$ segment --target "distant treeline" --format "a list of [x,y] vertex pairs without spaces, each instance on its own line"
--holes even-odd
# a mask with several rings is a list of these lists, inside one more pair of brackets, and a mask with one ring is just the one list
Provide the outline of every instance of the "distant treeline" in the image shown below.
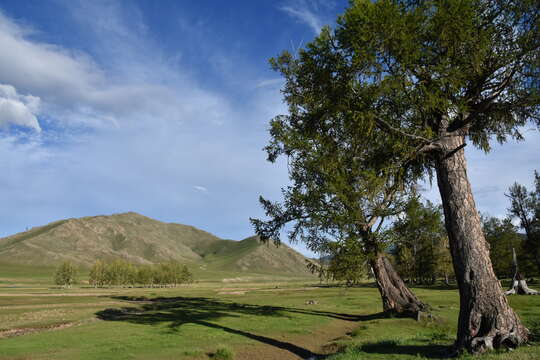
[[[193,283],[193,275],[186,265],[173,261],[156,264],[146,265],[138,265],[122,260],[115,260],[111,262],[105,262],[98,259],[91,268],[88,283],[95,287],[120,286],[167,287],[175,287],[181,284],[189,283]],[[57,285],[70,286],[75,283],[76,271],[75,267],[70,262],[66,262],[58,267],[55,276],[55,282]]]

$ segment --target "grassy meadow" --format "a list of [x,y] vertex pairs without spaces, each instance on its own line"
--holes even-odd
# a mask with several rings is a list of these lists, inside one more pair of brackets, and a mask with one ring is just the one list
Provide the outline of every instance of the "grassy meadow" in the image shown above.
[[[317,280],[306,278],[287,278],[261,274],[247,277],[241,273],[228,272],[225,279],[208,275],[196,283],[175,288],[112,288],[94,289],[83,284],[70,289],[61,289],[51,285],[53,269],[42,268],[0,267],[0,359],[293,359],[326,358],[334,360],[367,359],[427,359],[444,357],[454,337],[458,308],[457,290],[443,287],[414,289],[421,299],[429,303],[439,320],[419,322],[410,319],[386,318],[380,313],[381,307],[377,289],[370,284],[349,289],[335,286],[319,286]],[[512,296],[509,300],[525,322],[538,334],[540,326],[540,296]],[[485,359],[540,359],[540,346],[534,342],[515,351],[489,354]]]

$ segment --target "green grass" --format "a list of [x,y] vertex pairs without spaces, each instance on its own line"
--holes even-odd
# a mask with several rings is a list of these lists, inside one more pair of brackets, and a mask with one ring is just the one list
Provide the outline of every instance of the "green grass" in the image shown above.
[[234,353],[230,348],[221,346],[223,347],[218,348],[214,354],[212,355],[212,359],[219,360],[234,360]]
[[[315,287],[313,282],[284,281],[281,277],[267,277],[247,282],[229,283],[208,279],[203,282],[177,288],[151,289],[98,289],[78,287],[68,290],[43,286],[39,282],[14,289],[0,285],[0,330],[27,329],[31,332],[26,335],[0,339],[0,360],[29,359],[219,359],[218,352],[226,359],[231,359],[247,347],[263,345],[300,354],[307,351],[305,338],[318,338],[320,332],[344,318],[357,320],[356,328],[346,336],[334,341],[335,349],[343,349],[329,360],[376,359],[426,359],[441,358],[454,340],[459,300],[456,290],[420,288],[413,289],[421,299],[430,304],[437,317],[436,321],[417,322],[411,319],[387,318],[380,313],[381,307],[377,289],[371,285],[348,289],[337,287]],[[533,332],[533,340],[539,341],[540,329],[540,296],[512,296],[509,301]],[[488,354],[484,359],[540,359],[540,346],[534,343],[510,353],[503,352]],[[306,305],[306,300],[317,299],[317,305]],[[42,331],[67,324],[65,328]]]
[[[446,358],[449,353],[449,347],[455,339],[456,325],[459,301],[456,291],[425,289],[413,289],[421,298],[433,306],[433,310],[439,319],[432,321],[416,322],[406,319],[380,319],[363,322],[359,327],[352,332],[353,340],[348,342],[345,350],[328,358],[328,360],[385,359],[431,359]],[[531,343],[511,352],[505,351],[498,351],[483,355],[480,359],[540,359],[540,347],[538,343],[540,332],[540,297],[528,296],[514,296],[509,298],[511,307],[516,310],[533,334]],[[462,359],[479,358],[465,354],[458,357]]]

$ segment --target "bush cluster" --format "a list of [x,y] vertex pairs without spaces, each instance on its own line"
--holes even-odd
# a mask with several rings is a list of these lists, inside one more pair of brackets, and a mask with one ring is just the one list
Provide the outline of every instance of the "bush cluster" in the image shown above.
[[123,260],[116,260],[108,263],[98,260],[92,266],[89,277],[89,283],[95,287],[112,286],[132,286],[157,287],[175,287],[180,284],[189,283],[193,283],[193,276],[186,265],[174,261],[163,263],[148,265],[136,265]]

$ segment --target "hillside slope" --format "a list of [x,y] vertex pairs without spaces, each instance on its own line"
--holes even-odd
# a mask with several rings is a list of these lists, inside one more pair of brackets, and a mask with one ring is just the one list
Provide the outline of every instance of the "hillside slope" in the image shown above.
[[63,261],[69,260],[80,266],[88,267],[97,259],[110,260],[120,258],[139,264],[160,262],[172,260],[199,265],[207,269],[245,272],[307,274],[304,257],[292,249],[283,245],[278,248],[272,245],[261,244],[255,236],[241,241],[223,240],[209,233],[191,226],[172,223],[165,223],[131,212],[106,216],[98,216],[56,221],[47,225],[33,228],[28,231],[0,239],[0,263],[40,266],[53,266]]

